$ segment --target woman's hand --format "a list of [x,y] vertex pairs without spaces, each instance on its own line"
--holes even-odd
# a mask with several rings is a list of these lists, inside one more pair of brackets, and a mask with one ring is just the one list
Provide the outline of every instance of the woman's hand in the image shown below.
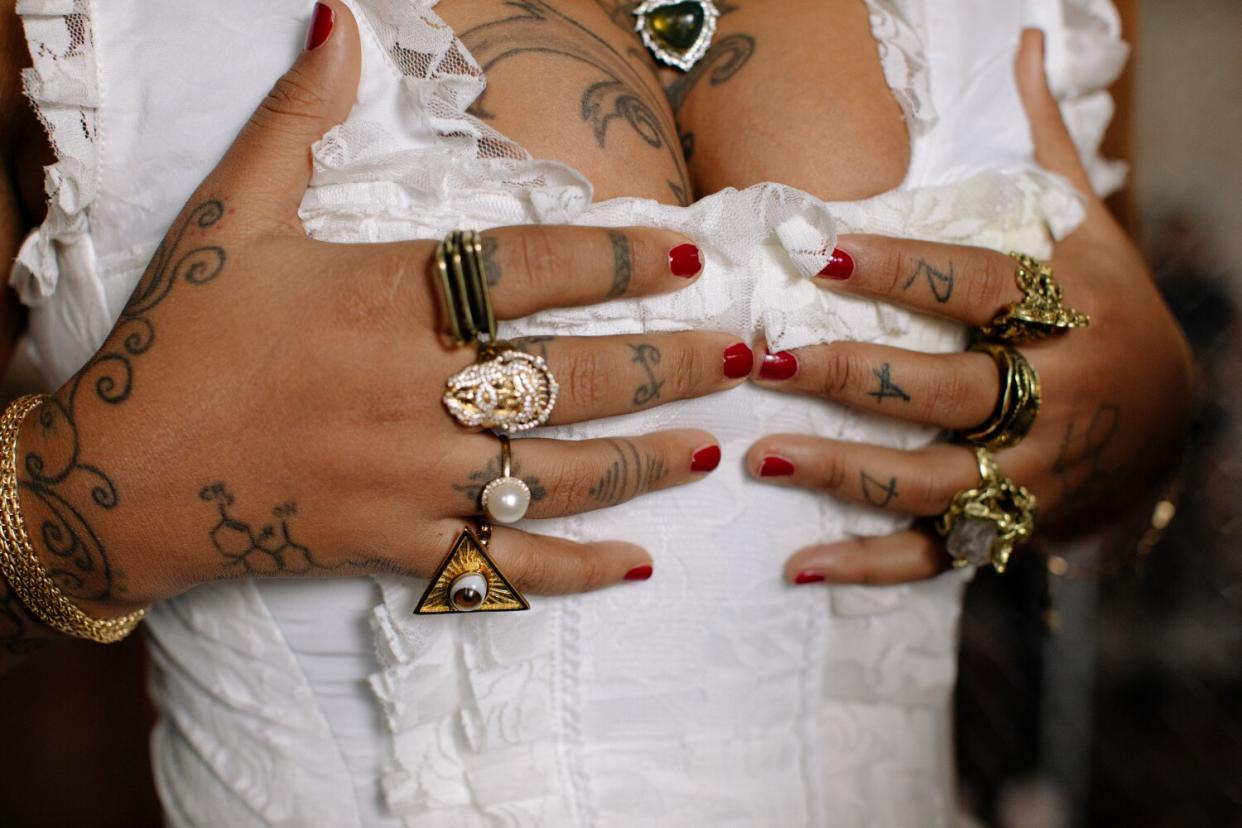
[[[87,365],[23,426],[19,442],[23,510],[31,538],[62,588],[94,615],[116,615],[213,579],[279,575],[338,576],[383,571],[428,577],[445,557],[454,536],[479,510],[479,488],[499,475],[499,440],[458,426],[441,405],[446,379],[475,360],[474,349],[445,350],[438,335],[437,300],[430,274],[435,242],[340,246],[307,239],[296,214],[310,175],[309,146],[348,113],[355,96],[360,62],[356,23],[341,2],[332,2],[336,20],[328,40],[305,54],[274,89],[178,217],[106,341]],[[675,233],[648,229],[511,227],[485,233],[492,301],[498,318],[512,319],[545,309],[683,289],[702,271],[697,249]],[[532,338],[516,344],[544,356],[562,388],[550,425],[606,417],[733,387],[750,373],[749,350],[731,334],[691,332],[632,336]],[[513,440],[513,469],[533,490],[529,517],[550,518],[611,506],[643,493],[695,481],[714,468],[720,454],[710,433],[682,430],[601,441]],[[650,575],[650,556],[623,542],[578,544],[497,526],[490,549],[498,566],[516,585],[540,593],[581,591]]]
[[[1064,290],[1066,305],[1089,314],[1091,325],[1020,349],[1040,375],[1044,401],[1033,430],[1020,446],[996,454],[1005,474],[1036,494],[1038,530],[1104,525],[1116,511],[1143,503],[1143,494],[1168,470],[1180,448],[1191,414],[1193,369],[1188,346],[1155,287],[1136,248],[1093,193],[1044,76],[1041,33],[1025,32],[1017,64],[1018,83],[1032,128],[1038,163],[1064,176],[1086,195],[1087,218],[1081,228],[1058,244],[1051,263]],[[991,357],[978,353],[932,355],[858,342],[842,342],[765,356],[753,379],[776,390],[820,396],[862,410],[953,430],[974,428],[991,416],[999,393],[998,371]],[[945,511],[955,492],[978,485],[978,469],[969,447],[940,443],[912,452],[797,435],[773,435],[756,442],[747,456],[751,472],[766,483],[812,487],[838,498],[904,514],[933,517]],[[818,280],[825,288],[876,298],[978,327],[990,321],[1003,306],[1022,297],[1015,283],[1015,262],[1005,254],[979,248],[857,235],[841,237],[833,273]],[[950,563],[941,541],[931,532],[918,528],[884,537],[849,540],[800,550],[787,562],[786,575],[792,581],[888,583],[932,577]]]

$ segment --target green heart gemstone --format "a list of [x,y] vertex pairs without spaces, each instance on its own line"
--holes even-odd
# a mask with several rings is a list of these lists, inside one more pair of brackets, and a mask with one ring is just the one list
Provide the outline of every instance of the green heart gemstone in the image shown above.
[[681,53],[687,52],[697,41],[704,25],[705,14],[703,6],[698,2],[691,1],[678,3],[661,7],[648,14],[648,30],[654,38],[674,51]]

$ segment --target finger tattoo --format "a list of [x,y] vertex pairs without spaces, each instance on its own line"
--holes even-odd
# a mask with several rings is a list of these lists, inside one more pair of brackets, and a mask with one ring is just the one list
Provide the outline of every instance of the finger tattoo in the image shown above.
[[909,290],[921,276],[925,276],[934,298],[941,304],[947,303],[951,298],[955,283],[955,268],[953,262],[949,262],[948,271],[935,268],[923,259],[919,259],[913,272],[903,286],[903,290]]
[[867,503],[878,508],[887,507],[898,495],[896,478],[892,477],[886,485],[879,480],[870,476],[866,472],[860,471],[860,479],[862,495]]
[[617,298],[624,295],[628,290],[632,276],[632,247],[629,239],[625,234],[615,230],[609,230],[608,234],[612,247],[614,262],[614,277],[606,298]]
[[886,362],[878,369],[873,369],[873,373],[879,380],[879,387],[874,391],[868,392],[869,396],[875,397],[880,404],[887,398],[896,398],[908,403],[912,398],[900,387],[891,380],[891,364]]
[[664,380],[656,378],[655,367],[661,362],[662,356],[660,349],[650,344],[630,344],[631,348],[634,352],[633,362],[639,364],[644,369],[646,376],[646,381],[635,390],[633,397],[633,405],[637,407],[645,405],[650,402],[661,398],[661,392]]
[[589,492],[599,504],[613,505],[653,490],[669,473],[661,456],[650,453],[642,454],[631,440],[611,439],[607,441],[616,454],[615,459]]

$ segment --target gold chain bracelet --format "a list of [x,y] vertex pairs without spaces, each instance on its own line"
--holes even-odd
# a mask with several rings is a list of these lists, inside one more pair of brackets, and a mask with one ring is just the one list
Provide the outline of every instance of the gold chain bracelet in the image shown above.
[[144,609],[120,617],[101,620],[86,615],[56,584],[47,572],[30,542],[20,508],[17,473],[17,438],[20,427],[27,415],[49,398],[45,395],[28,395],[19,398],[9,405],[0,421],[0,570],[17,596],[33,615],[48,626],[69,635],[102,643],[117,642],[130,634],[146,614]]

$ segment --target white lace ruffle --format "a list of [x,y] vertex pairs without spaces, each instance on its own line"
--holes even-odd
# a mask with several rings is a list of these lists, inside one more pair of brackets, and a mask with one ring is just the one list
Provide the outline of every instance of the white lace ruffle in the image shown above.
[[908,0],[866,0],[869,9],[872,33],[877,42],[882,68],[891,92],[902,110],[912,140],[916,140],[928,131],[936,122],[937,118],[931,96],[928,63],[920,34],[922,9],[919,3]]
[[70,258],[77,273],[86,278],[94,277],[95,265],[86,212],[97,194],[98,166],[96,115],[99,98],[89,0],[19,0],[15,10],[21,16],[33,65],[22,73],[23,88],[46,130],[59,161],[45,169],[45,187],[49,211],[43,224],[28,236],[19,250],[9,281],[26,305],[37,305],[54,292],[59,279],[61,258]]
[[1126,180],[1127,166],[1124,162],[1106,160],[1100,153],[1102,140],[1114,113],[1114,103],[1109,89],[1122,73],[1130,53],[1129,46],[1121,38],[1121,20],[1112,0],[1058,0],[1048,3],[1025,3],[1026,24],[1041,27],[1046,33],[1047,68],[1051,89],[1061,105],[1063,119],[1077,147],[1096,193],[1104,197],[1121,189]]

